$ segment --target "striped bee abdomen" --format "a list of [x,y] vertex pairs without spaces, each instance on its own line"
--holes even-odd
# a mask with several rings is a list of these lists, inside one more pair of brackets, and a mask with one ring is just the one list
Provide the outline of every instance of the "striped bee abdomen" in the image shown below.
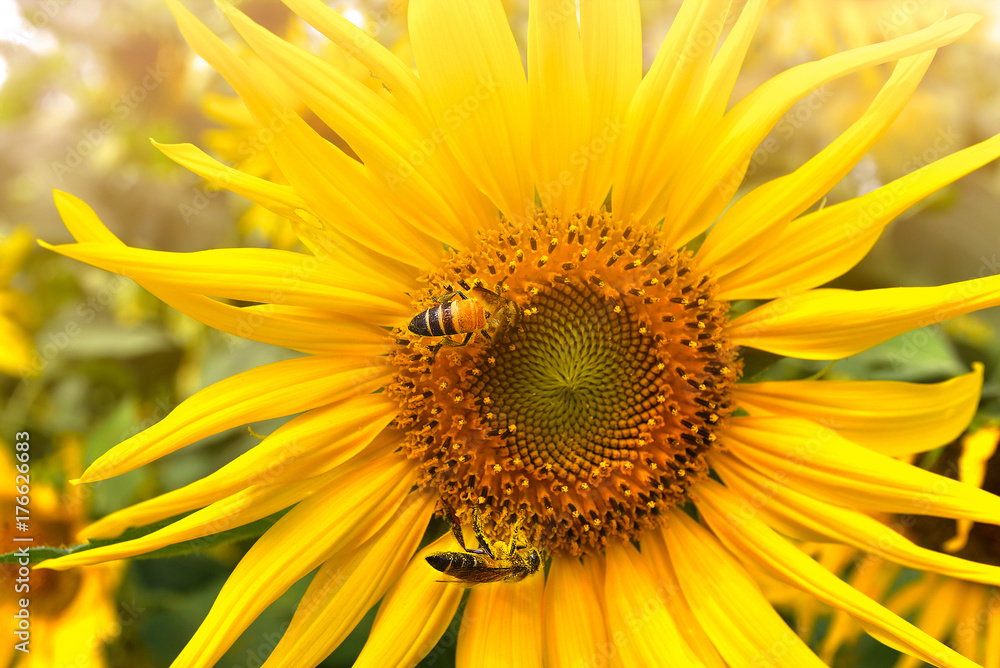
[[413,333],[422,336],[441,336],[466,333],[478,331],[486,326],[486,320],[484,308],[479,302],[473,299],[466,299],[459,301],[451,301],[435,306],[420,313],[413,317],[407,328]]

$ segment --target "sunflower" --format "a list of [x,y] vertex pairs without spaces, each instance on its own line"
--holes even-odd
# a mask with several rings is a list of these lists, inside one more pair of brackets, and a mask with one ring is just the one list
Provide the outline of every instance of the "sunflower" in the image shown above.
[[[104,644],[117,637],[121,629],[115,596],[121,577],[123,563],[105,564],[92,568],[66,573],[37,571],[26,575],[24,565],[17,563],[0,564],[3,585],[13,594],[3,597],[0,608],[14,642],[5,642],[0,650],[0,666],[22,668],[50,668],[54,666],[88,666],[102,668],[107,665],[103,651]],[[26,451],[0,440],[0,474],[11,483],[0,497],[0,508],[5,519],[0,524],[0,539],[6,551],[34,547],[41,544],[67,544],[85,524],[87,511],[84,495],[61,490],[41,480],[38,466],[33,464],[28,475],[23,475],[25,468],[12,455]],[[61,473],[80,474],[81,447],[78,437],[63,438],[60,449]],[[23,514],[25,506],[16,489],[26,484],[29,489],[28,515]],[[28,635],[14,635],[23,629],[23,600],[28,601]],[[30,435],[18,434],[19,442],[31,445]],[[28,520],[27,530],[18,526],[17,518]]]
[[[1000,583],[1000,568],[945,555],[929,556],[866,513],[909,512],[992,524],[1000,517],[1000,497],[895,460],[891,456],[938,447],[961,433],[977,406],[983,367],[939,384],[833,381],[744,382],[744,367],[765,354],[836,361],[915,328],[1000,303],[1000,275],[941,286],[852,291],[819,287],[859,262],[891,219],[924,196],[998,157],[1000,136],[956,153],[855,200],[809,211],[880,136],[908,99],[938,48],[961,37],[977,19],[958,15],[915,33],[802,65],[775,77],[727,110],[732,86],[766,3],[751,0],[725,32],[729,2],[685,2],[649,71],[643,76],[637,2],[582,2],[534,1],[529,15],[527,76],[499,1],[412,0],[407,16],[417,72],[317,0],[285,0],[292,10],[370,69],[384,87],[376,92],[257,26],[232,6],[222,8],[260,60],[243,60],[175,1],[168,2],[189,44],[228,80],[252,113],[288,185],[273,184],[226,167],[190,145],[160,147],[172,159],[290,219],[309,254],[252,248],[172,253],[126,247],[77,198],[57,192],[56,202],[77,243],[47,248],[132,278],[166,302],[219,330],[301,351],[305,356],[252,369],[197,392],[157,424],[105,453],[80,478],[87,483],[132,470],[204,437],[250,421],[297,414],[250,451],[200,481],[108,516],[85,530],[88,537],[106,537],[182,513],[191,514],[143,537],[42,563],[57,570],[122,558],[245,524],[292,506],[248,551],[175,665],[210,666],[265,607],[297,580],[318,569],[290,625],[265,665],[317,665],[379,600],[377,617],[357,666],[414,665],[447,632],[466,591],[429,566],[427,556],[457,560],[465,554],[451,532],[418,548],[436,509],[483,536],[478,550],[499,549],[511,562],[541,553],[545,567],[520,581],[470,588],[457,634],[459,665],[680,665],[821,664],[764,599],[744,561],[856,617],[875,638],[939,666],[973,664],[836,578],[780,534],[847,543],[894,541],[893,559],[987,583]],[[734,199],[753,149],[796,100],[836,77],[892,60],[896,67],[865,113],[839,138],[798,170]],[[491,324],[462,347],[411,332],[406,323],[453,297]],[[357,160],[321,138],[277,92],[289,89],[352,148]]]

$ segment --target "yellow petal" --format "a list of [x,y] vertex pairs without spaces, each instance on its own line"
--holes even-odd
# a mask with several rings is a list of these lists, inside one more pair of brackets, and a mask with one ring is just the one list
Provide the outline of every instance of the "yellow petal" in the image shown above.
[[507,216],[514,219],[532,215],[535,208],[534,190],[530,175],[530,134],[528,93],[521,59],[501,4],[487,0],[411,0],[408,17],[413,50],[421,83],[434,119],[450,149],[470,180]]
[[612,184],[615,162],[623,155],[626,138],[626,113],[642,77],[642,42],[639,4],[638,0],[617,0],[613,3],[602,0],[581,0],[580,5],[580,36],[590,109],[590,142],[571,156],[571,163],[582,166],[584,184],[581,189],[582,206],[599,209],[604,203]]
[[391,368],[373,365],[370,360],[358,360],[330,357],[303,357],[267,364],[220,381],[198,392],[180,404],[160,422],[119,444],[90,465],[79,482],[102,480],[136,468],[207,436],[229,428],[257,421],[294,414],[357,395],[365,394],[383,385]]
[[441,176],[449,179],[443,192],[469,230],[473,231],[484,221],[491,220],[495,215],[495,208],[468,180],[450,151],[437,150],[441,143],[440,132],[434,122],[419,80],[409,65],[384,47],[375,39],[318,0],[284,0],[290,9],[370,69],[375,77],[381,80],[406,116],[417,126],[421,133],[417,152],[407,156],[407,166],[401,163],[400,168],[415,167],[425,162],[429,153],[438,158],[437,167],[441,172]]
[[893,337],[919,327],[937,323],[959,315],[1000,304],[1000,275],[934,287],[892,288],[856,292],[837,289],[820,289],[773,300],[731,321],[726,332],[733,343],[793,357],[823,360],[838,359],[858,353]]
[[666,550],[665,556],[676,570],[677,580],[682,590],[674,595],[683,594],[697,621],[714,642],[719,654],[730,665],[823,666],[822,662],[780,617],[744,569],[706,529],[682,512],[673,509],[669,521],[653,540],[663,540]]
[[206,618],[172,665],[188,668],[213,665],[256,617],[265,608],[293,584],[339,551],[352,549],[370,538],[392,517],[415,481],[417,471],[404,457],[394,455],[388,458],[371,460],[334,479],[332,483],[302,501],[285,515],[254,543],[227,581]]
[[[669,195],[675,172],[683,162],[679,157],[687,155],[695,147],[691,141],[692,126],[698,127],[697,105],[694,101],[700,100],[717,40],[724,25],[730,2],[726,0],[704,0],[683,3],[650,69],[643,78],[636,92],[627,116],[628,135],[627,160],[618,161],[612,208],[620,219],[647,217],[656,199]],[[668,219],[664,232],[666,236],[663,243],[673,244],[684,235],[682,231],[673,229],[673,219]],[[661,213],[659,208],[650,221],[658,221]]]
[[528,53],[528,86],[531,120],[531,143],[534,179],[543,208],[568,213],[579,209],[583,172],[587,165],[581,154],[591,140],[590,104],[583,63],[582,45],[577,24],[576,5],[558,0],[531,0],[529,4]]
[[886,512],[931,515],[956,519],[965,518],[990,524],[1000,524],[1000,498],[975,487],[917,468],[848,441],[824,426],[799,418],[766,417],[762,418],[738,417],[730,421],[721,437],[736,457],[765,475],[818,499],[867,512]]
[[[1000,430],[996,427],[981,428],[974,433],[966,435],[962,440],[962,450],[959,460],[958,479],[965,483],[978,487],[983,487],[987,468],[996,450],[1000,436]],[[958,552],[966,546],[973,523],[968,520],[959,520],[957,524],[956,535],[943,544],[942,548],[945,552],[952,553]]]
[[36,567],[63,570],[75,567],[101,563],[148,553],[164,547],[234,529],[266,517],[286,508],[330,484],[331,480],[340,476],[342,471],[334,471],[326,474],[288,484],[252,486],[186,516],[181,519],[142,537],[75,553],[43,562]]
[[678,629],[678,623],[685,624],[688,620],[673,620],[663,599],[671,593],[657,589],[657,579],[646,560],[632,545],[612,541],[607,548],[607,570],[605,582],[606,616],[609,637],[615,641],[622,665],[627,668],[663,665],[666,661],[682,666],[700,665],[700,658],[688,644]]
[[590,574],[584,567],[578,557],[555,555],[552,560],[545,584],[543,615],[544,665],[548,668],[572,668],[594,662],[595,657],[608,658],[610,653],[601,601],[604,591],[596,591]]
[[355,273],[305,254],[274,249],[217,249],[186,253],[163,252],[102,243],[88,243],[53,246],[41,241],[42,246],[67,256],[142,282],[167,285],[174,289],[217,297],[264,303],[274,303],[317,308],[353,315],[369,322],[395,323],[413,314],[407,296],[380,283],[375,276]]
[[658,579],[656,591],[665,602],[670,615],[677,625],[679,630],[698,657],[700,662],[708,668],[723,667],[727,665],[719,654],[715,642],[701,623],[683,594],[681,585],[675,567],[670,558],[666,545],[659,529],[643,534],[640,547],[652,570],[654,577]]
[[[962,579],[990,584],[1000,584],[1000,567],[957,558],[953,556],[917,546],[892,528],[862,513],[814,499],[790,486],[773,481],[725,454],[713,455],[713,465],[729,488],[742,496],[753,509],[761,511],[771,525],[786,535],[805,540],[817,540],[844,543],[910,568],[931,571]],[[904,529],[903,524],[897,524],[898,529]]]
[[472,589],[467,601],[457,644],[455,665],[459,668],[477,668],[483,666],[542,666],[542,602],[544,578],[540,573],[516,583],[500,583],[483,585]]
[[291,186],[275,183],[238,170],[216,160],[192,144],[161,144],[153,140],[152,144],[172,160],[216,184],[244,197],[277,214],[292,219],[296,218],[296,210],[308,208],[304,201],[299,197]]
[[312,410],[286,423],[251,449],[216,471],[183,487],[128,507],[104,517],[85,529],[81,535],[87,538],[110,538],[118,535],[130,526],[142,526],[208,505],[253,485],[277,485],[322,474],[341,465],[365,449],[399,411],[395,402],[381,393],[351,398],[339,403]]
[[769,230],[761,239],[756,261],[752,259],[720,281],[724,286],[719,295],[723,299],[767,298],[813,288],[841,275],[860,261],[877,241],[883,229],[901,213],[922,199],[1000,156],[1000,134],[990,139],[942,158],[864,195],[803,216],[777,230]]
[[[461,247],[473,242],[475,226],[464,223],[460,212],[452,209],[445,198],[452,189],[442,158],[448,152],[425,149],[421,143],[427,141],[418,128],[387,99],[342,69],[277,37],[250,20],[240,11],[229,5],[220,5],[240,34],[281,81],[292,89],[327,126],[335,130],[358,155],[377,183],[384,185],[386,201],[396,212],[400,219],[411,223],[419,230],[454,247]],[[422,156],[417,163],[409,158],[414,154]]]
[[986,646],[983,664],[985,668],[1000,668],[1000,599],[1000,593],[995,589],[991,598],[990,605],[987,609],[987,618],[986,623],[982,625],[985,629],[984,633]]
[[291,186],[273,183],[228,166],[212,158],[192,144],[159,144],[154,141],[154,145],[172,160],[206,179],[220,189],[226,189],[247,198],[268,210],[288,220],[301,240],[309,246],[314,255],[348,266],[354,272],[370,273],[393,282],[402,289],[414,288],[417,284],[412,269],[355,241],[338,227],[323,224]]
[[357,549],[341,551],[324,563],[311,582],[283,636],[264,664],[266,668],[313,666],[320,664],[341,643],[367,612],[400,577],[420,543],[438,498],[426,492],[415,492],[408,497],[381,531]]
[[842,53],[814,62],[803,64],[781,73],[759,87],[736,105],[690,154],[692,158],[678,164],[677,177],[671,187],[676,196],[671,199],[665,214],[676,228],[688,232],[677,238],[682,243],[710,226],[727,207],[743,179],[751,154],[793,104],[810,92],[835,79],[877,64],[910,56],[945,45],[958,39],[979,20],[973,15],[959,15],[909,35]]
[[[798,264],[803,256],[799,245],[777,245],[777,239],[790,221],[811,206],[845,176],[883,134],[909,100],[934,56],[935,50],[899,61],[892,75],[863,115],[849,128],[804,165],[788,175],[770,181],[745,194],[727,210],[712,229],[696,256],[695,264],[703,274],[714,265],[722,299],[743,298],[744,272],[760,272],[759,265],[783,261],[775,256],[788,256],[790,266]],[[750,298],[775,296],[748,294]]]
[[425,127],[431,124],[430,115],[418,79],[410,68],[395,55],[362,29],[352,23],[340,14],[318,0],[282,0],[291,11],[368,67],[376,78],[380,79],[405,110],[409,116],[419,120],[419,124]]
[[775,415],[789,417],[802,417],[829,427],[845,438],[887,455],[894,456],[926,451],[944,445],[960,435],[968,425],[978,406],[982,384],[983,365],[975,364],[972,372],[941,383],[925,384],[891,381],[816,381],[812,380],[748,383],[738,384],[733,389],[733,396],[738,406],[753,416]]
[[438,581],[438,574],[424,559],[435,552],[461,550],[450,531],[445,536],[435,541],[416,554],[398,580],[385,595],[365,646],[354,664],[354,668],[382,668],[386,666],[414,666],[430,652],[446,632],[450,633],[453,645],[458,632],[458,619],[454,619],[456,628],[449,628],[465,591],[462,587]]
[[691,493],[702,517],[732,552],[742,559],[753,562],[775,577],[836,608],[848,612],[864,625],[868,633],[884,644],[919,657],[933,665],[974,668],[975,664],[890,612],[835,576],[777,534],[757,518],[744,512],[738,498],[721,485],[711,480],[704,480]]
[[713,59],[709,69],[707,81],[703,88],[698,108],[698,116],[707,123],[714,125],[724,114],[743,63],[747,51],[767,6],[766,0],[749,0],[742,9],[736,23]]
[[263,65],[251,66],[235,54],[176,0],[166,0],[184,37],[195,51],[213,66],[233,87],[250,110],[260,128],[261,150],[269,150],[284,177],[322,221],[334,225],[357,242],[413,267],[422,267],[440,256],[440,247],[435,248],[430,239],[396,217],[389,206],[382,187],[375,187],[370,170],[322,137],[303,120],[280,92],[287,88]]
[[103,243],[124,245],[100,220],[92,208],[75,196],[59,190],[54,190],[53,195],[56,206],[67,228],[77,241],[83,243]]

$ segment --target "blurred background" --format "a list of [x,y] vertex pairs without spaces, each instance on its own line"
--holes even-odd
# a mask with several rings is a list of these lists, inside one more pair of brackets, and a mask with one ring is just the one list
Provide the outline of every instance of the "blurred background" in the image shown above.
[[[64,190],[86,201],[117,236],[130,245],[174,252],[237,246],[296,248],[297,241],[282,221],[225,191],[219,192],[166,158],[149,141],[195,143],[226,162],[257,175],[275,177],[269,164],[240,160],[238,148],[252,130],[246,112],[222,80],[182,42],[170,14],[159,0],[0,0],[0,420],[0,469],[9,470],[16,433],[30,433],[34,517],[47,545],[74,545],[76,532],[92,519],[196,480],[254,446],[258,439],[249,429],[232,429],[118,478],[79,488],[67,484],[102,452],[157,421],[196,390],[241,371],[295,354],[213,331],[163,305],[130,281],[44,251],[33,240],[71,241],[54,208],[52,190]],[[772,0],[732,101],[794,64],[901,35],[961,11],[981,12],[985,19],[958,43],[941,50],[912,102],[881,142],[829,196],[828,204],[857,196],[1000,131],[1000,10],[994,1]],[[33,641],[92,648],[91,666],[167,666],[200,623],[229,573],[254,540],[249,537],[175,556],[39,576],[42,605]],[[904,213],[861,264],[833,285],[854,289],[942,284],[1000,273],[1000,170],[994,162]],[[939,381],[967,371],[974,360],[986,364],[985,398],[972,430],[991,429],[1000,419],[1000,311],[993,309],[913,332],[834,366],[826,377]],[[754,156],[743,190],[793,170],[829,143],[861,113],[890,73],[888,65],[832,82],[789,112]],[[832,641],[830,615],[776,589],[772,595],[785,615],[839,666],[893,666],[896,654],[868,638],[841,629]],[[409,63],[404,0],[332,0],[328,2]],[[275,643],[308,583],[297,584],[252,625],[219,665],[259,666]],[[323,40],[275,1],[245,0],[239,8],[279,35],[333,59]],[[655,56],[679,2],[642,0],[646,67]],[[185,5],[233,45],[239,41],[211,0],[186,0]],[[351,666],[374,616],[372,612],[325,666]],[[769,378],[802,378],[827,366],[786,360],[764,371]],[[504,1],[523,53],[527,26],[527,0]],[[454,635],[448,634],[424,664],[452,666]],[[903,591],[919,574],[906,570],[886,577],[888,592]],[[0,513],[12,517],[11,470],[0,490]],[[12,594],[10,566],[0,566],[0,602]],[[0,667],[19,664],[7,645],[0,647]],[[848,559],[838,562],[844,577],[855,577]],[[279,424],[259,423],[252,430],[265,435]],[[4,552],[9,551],[10,527],[3,526]]]

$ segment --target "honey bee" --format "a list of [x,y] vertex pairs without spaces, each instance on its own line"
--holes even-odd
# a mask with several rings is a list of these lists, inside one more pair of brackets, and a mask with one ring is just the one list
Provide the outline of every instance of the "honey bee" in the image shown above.
[[444,506],[452,525],[452,531],[464,552],[437,552],[426,557],[426,561],[438,571],[455,578],[453,582],[467,586],[479,584],[501,582],[518,582],[537,572],[542,564],[539,550],[526,544],[516,545],[519,518],[513,525],[509,543],[499,541],[492,545],[483,535],[481,519],[478,509],[474,513],[474,530],[481,549],[466,548],[460,524],[452,509]]
[[[439,304],[419,313],[412,318],[408,326],[409,331],[420,336],[444,337],[441,342],[446,345],[463,346],[467,344],[475,333],[479,332],[488,341],[502,338],[511,325],[516,325],[520,316],[520,311],[515,303],[483,287],[476,285],[467,292],[459,291],[450,292],[439,298]],[[461,344],[448,337],[456,334],[466,334]]]

